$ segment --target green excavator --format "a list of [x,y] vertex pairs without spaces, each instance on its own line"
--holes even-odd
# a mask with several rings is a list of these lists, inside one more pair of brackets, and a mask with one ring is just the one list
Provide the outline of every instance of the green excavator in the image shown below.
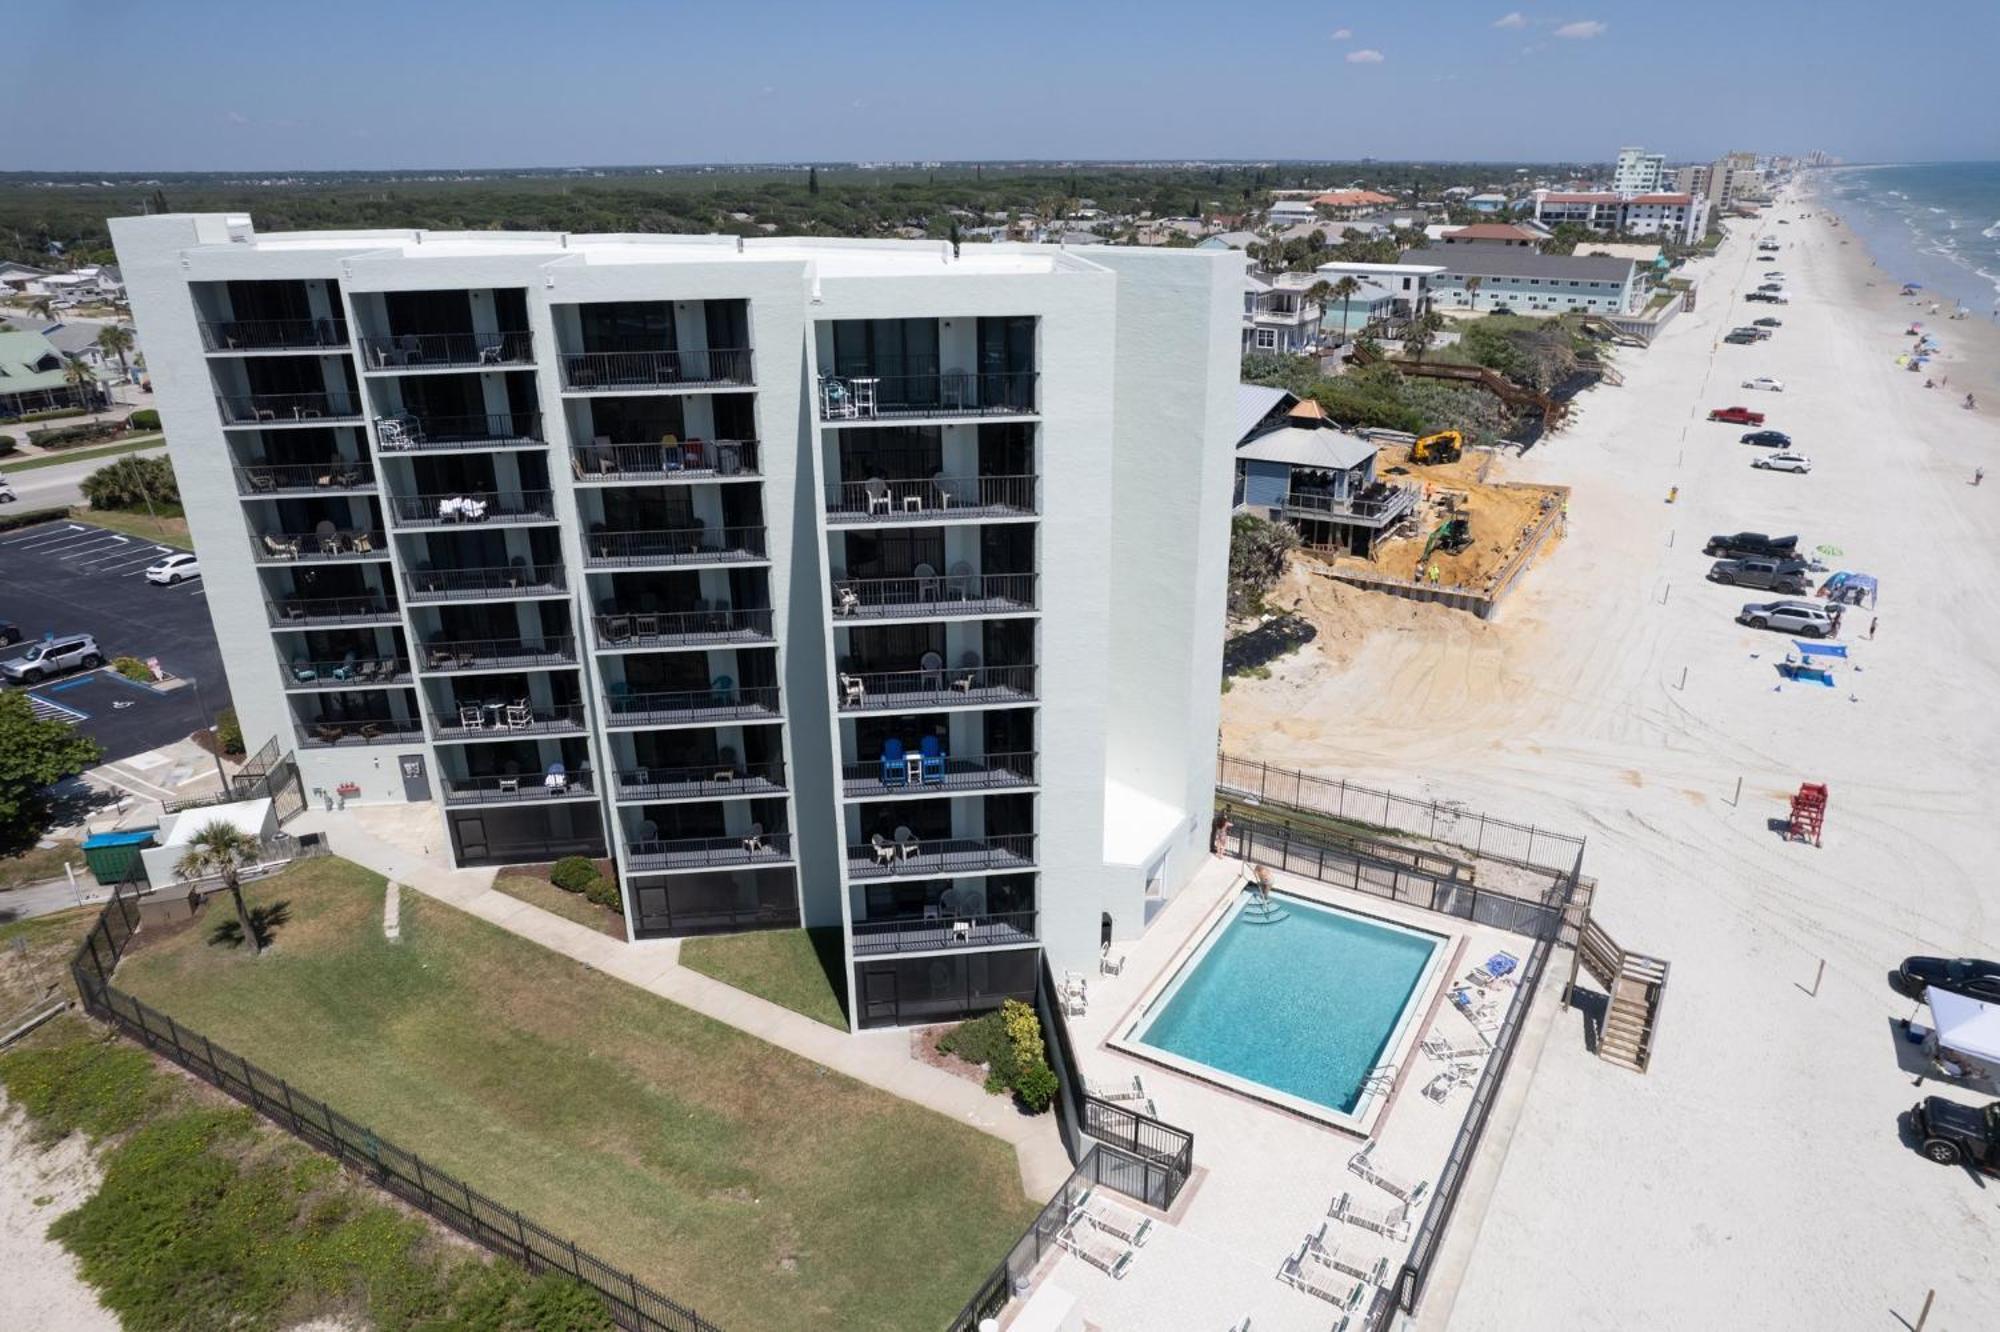
[[1417,564],[1420,570],[1426,566],[1433,552],[1442,548],[1447,554],[1456,555],[1468,547],[1472,540],[1469,519],[1461,514],[1444,519],[1431,533]]

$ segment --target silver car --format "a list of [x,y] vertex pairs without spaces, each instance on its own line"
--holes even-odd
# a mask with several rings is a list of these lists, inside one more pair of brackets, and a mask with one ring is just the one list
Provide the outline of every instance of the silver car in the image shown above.
[[1835,622],[1826,608],[1809,602],[1785,600],[1765,603],[1750,603],[1743,606],[1737,618],[1742,623],[1754,628],[1775,630],[1817,638],[1831,636]]
[[13,684],[33,684],[74,669],[92,669],[102,664],[103,659],[90,635],[70,635],[48,639],[35,643],[20,657],[0,665],[0,675]]

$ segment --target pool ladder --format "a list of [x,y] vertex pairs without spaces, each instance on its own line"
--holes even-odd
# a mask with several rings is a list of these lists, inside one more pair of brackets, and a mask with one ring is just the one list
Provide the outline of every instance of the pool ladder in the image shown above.
[[1261,925],[1277,923],[1286,919],[1289,914],[1285,908],[1274,901],[1262,898],[1250,889],[1250,899],[1240,914],[1240,918],[1248,923]]

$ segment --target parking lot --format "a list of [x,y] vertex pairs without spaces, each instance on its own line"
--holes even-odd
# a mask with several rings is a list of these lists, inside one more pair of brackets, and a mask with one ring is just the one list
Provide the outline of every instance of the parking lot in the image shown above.
[[[230,698],[199,577],[171,587],[150,585],[142,576],[146,567],[173,549],[80,523],[58,522],[0,535],[0,619],[10,620],[23,632],[24,644],[0,650],[0,658],[11,659],[45,634],[89,633],[108,662],[118,656],[155,657],[170,675],[200,681],[200,700],[212,712],[228,705]],[[183,738],[207,723],[192,687],[162,694],[123,679],[108,670],[66,676],[27,691],[42,715],[65,717],[104,746],[106,760],[122,759]]]

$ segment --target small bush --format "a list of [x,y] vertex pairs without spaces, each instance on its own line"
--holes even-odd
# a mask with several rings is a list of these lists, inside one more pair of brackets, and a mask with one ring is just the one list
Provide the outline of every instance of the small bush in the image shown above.
[[223,752],[230,755],[241,755],[245,753],[244,740],[239,720],[234,708],[225,708],[216,715],[215,733]]
[[1037,1061],[1020,1068],[1013,1083],[1013,1090],[1025,1108],[1032,1113],[1041,1113],[1049,1107],[1059,1089],[1056,1073],[1044,1062]]
[[143,683],[151,683],[153,678],[150,668],[141,660],[128,656],[120,656],[113,660],[112,667],[117,673],[128,679]]
[[81,482],[80,489],[93,508],[102,510],[142,508],[149,502],[157,505],[178,503],[180,497],[172,465],[167,458],[132,454],[118,458],[93,472]]
[[16,441],[12,435],[0,434],[0,455],[12,454],[16,448]]
[[[58,449],[117,438],[125,433],[124,424],[116,422],[95,422],[77,426],[28,432],[28,441],[44,448]],[[70,415],[82,413],[64,413]]]
[[161,428],[161,421],[158,411],[154,409],[139,409],[132,412],[128,419],[129,427],[135,430],[157,430]]
[[1012,1087],[1018,1073],[1018,1061],[1001,1012],[997,1011],[960,1024],[936,1038],[935,1048],[971,1063],[983,1065],[987,1068],[986,1090],[994,1095],[1004,1093]]
[[13,530],[68,517],[70,512],[68,506],[63,507],[0,512],[0,531]]
[[1016,1064],[1024,1070],[1034,1064],[1045,1062],[1045,1050],[1039,1017],[1030,1005],[1012,999],[1003,1001],[1000,1012],[1003,1025],[1016,1057]]
[[566,892],[583,894],[599,876],[594,864],[590,859],[580,856],[570,856],[556,862],[550,870],[549,879],[554,886]]
[[13,419],[22,423],[75,417],[86,414],[85,409],[80,407],[53,409],[27,413]]
[[594,875],[583,891],[583,895],[588,901],[622,915],[622,899],[618,886],[614,880],[600,875]]
[[143,1120],[162,1100],[166,1089],[155,1078],[149,1056],[106,1036],[45,1048],[18,1050],[0,1062],[0,1081],[11,1100],[22,1106],[33,1121],[35,1137],[50,1142],[79,1130],[95,1141],[120,1132]]

